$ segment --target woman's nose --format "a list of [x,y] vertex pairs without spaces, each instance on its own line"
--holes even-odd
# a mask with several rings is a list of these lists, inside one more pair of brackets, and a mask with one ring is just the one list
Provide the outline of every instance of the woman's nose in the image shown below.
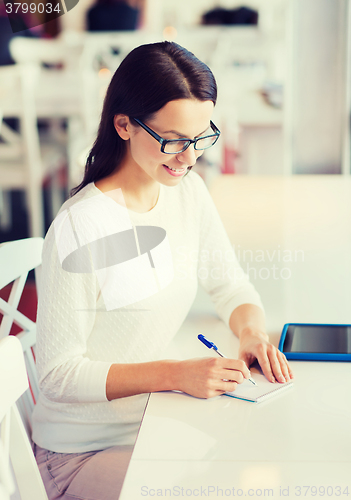
[[196,162],[197,158],[202,155],[202,151],[196,150],[195,149],[193,144],[191,144],[186,150],[176,156],[179,162],[187,164],[187,166],[193,166]]

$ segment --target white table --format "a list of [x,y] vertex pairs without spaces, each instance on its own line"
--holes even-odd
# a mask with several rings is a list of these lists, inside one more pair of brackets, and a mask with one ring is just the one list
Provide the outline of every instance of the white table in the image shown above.
[[[151,394],[121,495],[121,500],[135,500],[146,497],[169,498],[177,497],[228,498],[235,496],[320,498],[323,492],[325,497],[347,499],[351,492],[351,367],[350,363],[292,362],[295,379],[294,388],[264,403],[255,404],[222,396],[208,400],[200,400],[181,393],[168,392]],[[252,249],[251,269],[256,269],[258,278],[254,281],[266,305],[268,327],[273,342],[277,343],[283,323],[287,321],[351,322],[351,178],[332,176],[277,178],[257,178],[222,176],[213,185],[211,191],[230,237],[242,251]],[[227,355],[235,357],[239,342],[214,315],[203,300],[199,300],[170,347],[170,353],[177,358],[209,355],[196,337],[199,332],[209,336]],[[289,279],[275,279],[272,270],[268,279],[260,279],[259,271],[272,265],[292,271]],[[280,250],[302,250],[305,258],[282,263],[277,251],[280,245]],[[265,262],[254,260],[262,250]]]
[[[143,498],[145,491],[182,487],[193,492],[191,496],[196,496],[195,489],[213,487],[225,490],[240,489],[250,497],[249,489],[273,490],[276,499],[280,488],[290,489],[290,496],[297,496],[299,486],[332,487],[336,498],[336,486],[351,488],[350,464],[350,402],[346,392],[351,382],[351,367],[335,363],[302,363],[294,362],[293,367],[296,377],[294,388],[271,400],[257,405],[223,396],[208,400],[199,400],[183,394],[169,393],[152,394],[145,415],[123,489],[122,500]],[[213,492],[213,498],[220,498],[221,494]],[[302,488],[303,496],[307,488]],[[167,498],[166,493],[160,498]]]

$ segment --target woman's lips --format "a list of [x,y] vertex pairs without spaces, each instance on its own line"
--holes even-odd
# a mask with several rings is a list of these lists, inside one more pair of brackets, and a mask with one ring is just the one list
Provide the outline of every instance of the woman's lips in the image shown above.
[[172,170],[165,165],[163,165],[163,166],[167,172],[171,175],[176,177],[180,177],[184,175],[184,174],[187,170],[186,166],[183,170],[182,170],[178,172]]

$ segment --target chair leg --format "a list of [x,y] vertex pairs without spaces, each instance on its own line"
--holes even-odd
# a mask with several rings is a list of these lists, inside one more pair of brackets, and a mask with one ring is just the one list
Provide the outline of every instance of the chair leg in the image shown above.
[[41,186],[37,183],[31,183],[26,193],[26,200],[29,219],[30,235],[32,237],[44,237],[45,233],[44,220],[44,208],[43,195]]
[[12,223],[11,204],[11,195],[9,191],[5,191],[1,189],[0,190],[0,225],[1,229],[5,231],[9,229],[10,228]]
[[50,184],[51,190],[50,188],[51,196],[51,207],[50,221],[54,219],[62,205],[65,200],[62,194],[62,189],[60,181],[60,172],[58,168],[52,175]]
[[47,496],[35,459],[33,452],[17,408],[14,405],[11,409],[12,415],[10,431],[10,455],[12,464],[21,498],[23,500],[48,500]]

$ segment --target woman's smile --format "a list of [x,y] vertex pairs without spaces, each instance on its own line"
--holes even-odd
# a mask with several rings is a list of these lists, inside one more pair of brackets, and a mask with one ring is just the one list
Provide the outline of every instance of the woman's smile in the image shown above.
[[184,167],[179,169],[176,169],[165,164],[163,164],[164,169],[171,175],[176,177],[180,177],[184,175],[187,171],[188,167]]

